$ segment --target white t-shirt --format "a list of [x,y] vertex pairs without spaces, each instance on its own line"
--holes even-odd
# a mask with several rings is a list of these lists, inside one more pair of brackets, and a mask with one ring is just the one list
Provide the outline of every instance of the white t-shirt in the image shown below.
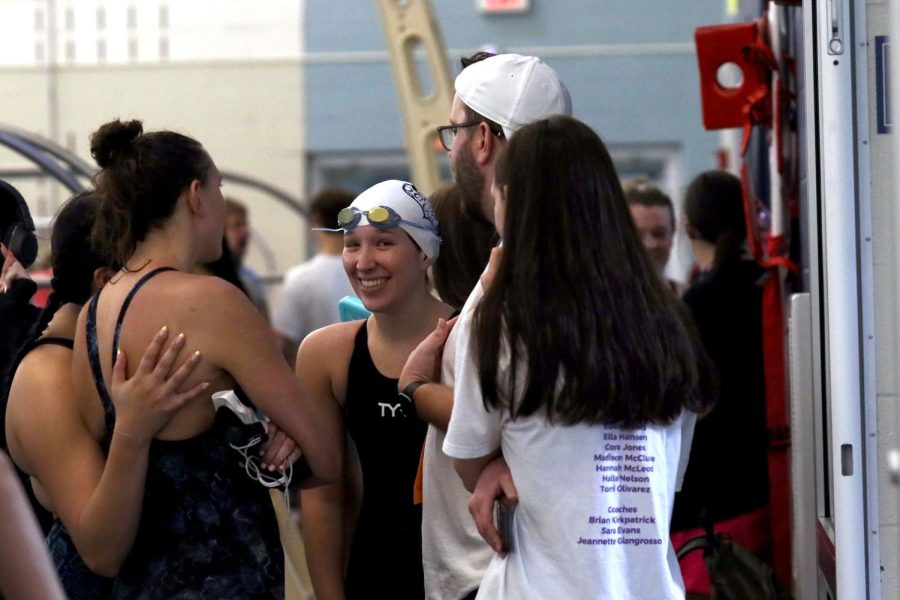
[[[470,351],[457,359],[453,413],[443,448],[446,454],[458,458],[480,458],[501,447],[520,496],[512,521],[511,551],[505,559],[494,556],[479,589],[479,598],[545,599],[550,598],[655,599],[684,598],[684,585],[668,533],[675,490],[679,489],[686,468],[696,415],[688,410],[669,426],[650,425],[633,431],[602,425],[552,426],[541,414],[511,420],[507,409],[484,409],[477,368]],[[471,318],[456,324],[457,348],[469,348]],[[503,382],[509,370],[508,357],[500,356],[499,377]]]
[[344,296],[353,295],[353,291],[343,267],[340,255],[318,254],[311,259],[290,269],[285,276],[283,285],[273,318],[273,326],[279,333],[296,343],[301,342],[305,336],[315,330],[339,321],[338,303]]
[[[480,536],[466,507],[470,496],[453,468],[452,461],[443,451],[444,433],[434,426],[429,426],[426,438],[423,471],[423,559],[426,599],[431,600],[460,600],[463,596],[477,588],[493,556],[493,552]],[[442,383],[453,388],[457,348],[462,348],[457,343],[457,324],[445,344],[442,361]],[[461,311],[460,320],[467,315],[484,294],[479,281]]]

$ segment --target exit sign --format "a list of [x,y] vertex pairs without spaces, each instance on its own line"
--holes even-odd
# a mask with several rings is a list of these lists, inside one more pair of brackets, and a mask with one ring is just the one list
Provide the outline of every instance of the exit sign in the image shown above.
[[530,0],[477,0],[476,4],[479,11],[485,13],[522,13],[527,11],[530,7]]

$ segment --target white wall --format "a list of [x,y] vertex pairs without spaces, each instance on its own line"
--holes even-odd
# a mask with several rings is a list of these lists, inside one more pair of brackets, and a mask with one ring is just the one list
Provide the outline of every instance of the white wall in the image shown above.
[[[900,448],[900,414],[898,408],[896,324],[898,303],[895,297],[897,259],[894,249],[896,197],[891,175],[894,165],[893,137],[900,134],[896,129],[891,134],[879,134],[876,127],[875,36],[888,34],[889,6],[885,0],[868,0],[867,7],[870,100],[869,104],[870,122],[867,140],[870,151],[870,172],[873,248],[876,348],[876,388],[877,408],[879,521],[882,574],[882,598],[900,598],[900,488],[890,480],[886,457],[891,448]],[[892,76],[899,74],[894,68]]]
[[298,57],[301,49],[300,3],[296,0],[269,0],[253,3],[251,11],[246,0],[4,0],[0,5],[0,66],[31,66],[51,63],[82,64],[172,61],[285,59]]
[[[292,0],[269,0],[254,4],[251,11],[243,0],[99,0],[92,2],[69,0],[7,0],[0,3],[0,121],[50,138],[89,161],[89,135],[101,124],[113,118],[142,118],[146,129],[173,129],[195,137],[207,147],[219,167],[261,179],[301,199],[304,188],[303,84],[300,63],[302,3]],[[267,197],[244,188],[226,186],[225,193],[247,202],[255,235],[246,263],[264,275],[277,275],[306,256],[305,223],[298,216]],[[67,193],[54,185],[22,183],[23,191],[36,217],[52,216]],[[25,164],[6,151],[0,151],[0,168],[20,168]],[[98,42],[105,44],[105,56],[98,56]],[[56,45],[56,54],[46,50]]]

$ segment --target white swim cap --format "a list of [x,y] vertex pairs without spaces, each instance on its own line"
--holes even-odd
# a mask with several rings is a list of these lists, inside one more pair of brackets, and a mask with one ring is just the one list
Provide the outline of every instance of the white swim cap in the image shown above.
[[349,227],[338,224],[346,231],[361,225],[385,226],[380,222],[372,223],[366,213],[379,206],[390,210],[400,219],[394,224],[390,218],[386,223],[390,226],[402,227],[423,251],[432,263],[439,254],[441,241],[438,222],[427,198],[417,190],[413,184],[398,180],[388,180],[370,187],[359,195],[348,208],[354,209],[357,214],[357,221]]

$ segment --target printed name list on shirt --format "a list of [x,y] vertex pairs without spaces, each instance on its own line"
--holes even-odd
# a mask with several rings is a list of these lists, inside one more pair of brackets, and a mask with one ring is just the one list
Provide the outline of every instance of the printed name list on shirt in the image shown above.
[[605,507],[605,514],[590,514],[585,520],[592,530],[587,537],[579,537],[576,544],[594,546],[637,546],[662,544],[656,523],[656,518],[652,513],[651,490],[651,480],[657,457],[647,451],[647,436],[642,430],[630,431],[607,430],[603,433],[602,452],[594,454],[593,466],[599,490],[619,500]]

